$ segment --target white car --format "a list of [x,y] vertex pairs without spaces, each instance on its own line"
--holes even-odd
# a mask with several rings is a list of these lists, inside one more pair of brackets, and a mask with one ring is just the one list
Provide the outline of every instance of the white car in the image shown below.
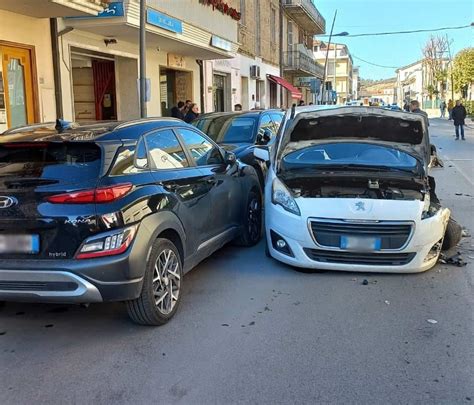
[[344,106],[307,106],[288,111],[272,151],[256,148],[254,156],[269,163],[269,168],[265,185],[265,222],[268,254],[279,261],[301,268],[350,271],[414,273],[427,270],[436,265],[450,217],[449,209],[441,207],[434,191],[434,180],[427,175],[433,151],[430,144],[426,117],[418,114],[398,112],[372,107]]

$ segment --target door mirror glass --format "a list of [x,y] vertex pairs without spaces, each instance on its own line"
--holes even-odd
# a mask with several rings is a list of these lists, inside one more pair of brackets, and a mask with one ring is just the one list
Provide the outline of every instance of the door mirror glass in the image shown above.
[[270,161],[269,150],[264,148],[255,147],[254,150],[254,154],[255,158],[265,162],[269,162]]

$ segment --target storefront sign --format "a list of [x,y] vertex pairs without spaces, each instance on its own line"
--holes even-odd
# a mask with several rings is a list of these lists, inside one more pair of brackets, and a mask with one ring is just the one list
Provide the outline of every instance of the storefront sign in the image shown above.
[[153,9],[147,9],[147,22],[152,25],[159,27],[172,32],[182,34],[183,31],[182,26],[182,21],[171,17],[167,15],[157,11]]
[[232,44],[231,42],[217,36],[213,35],[212,34],[211,41],[211,46],[220,49],[227,51],[231,51],[232,49]]
[[209,6],[213,6],[212,7],[213,10],[217,10],[224,14],[229,16],[233,19],[239,21],[241,20],[241,13],[236,9],[228,5],[228,4],[221,0],[199,0],[201,4]]
[[66,18],[77,19],[100,18],[123,17],[124,15],[124,5],[122,1],[118,1],[114,2],[110,2],[105,8],[104,6],[104,11],[103,11],[99,13],[95,16],[90,16],[82,17],[84,16],[76,17],[68,17]]
[[168,53],[168,67],[185,68],[185,60],[184,56]]

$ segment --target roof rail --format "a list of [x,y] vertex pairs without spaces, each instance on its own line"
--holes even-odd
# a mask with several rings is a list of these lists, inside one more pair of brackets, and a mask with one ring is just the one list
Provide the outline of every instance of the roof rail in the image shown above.
[[154,121],[158,122],[170,120],[181,122],[185,122],[177,118],[171,117],[152,117],[150,118],[143,118],[134,120],[126,121],[116,126],[114,129],[115,130],[126,128],[133,125],[150,122],[154,122]]

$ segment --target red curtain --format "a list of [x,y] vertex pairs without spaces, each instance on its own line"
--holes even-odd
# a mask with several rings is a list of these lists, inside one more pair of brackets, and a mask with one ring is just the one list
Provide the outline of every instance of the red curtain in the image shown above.
[[115,80],[114,65],[114,61],[103,61],[93,60],[92,65],[94,84],[95,103],[96,115],[97,120],[103,120],[103,111],[102,107],[104,96],[107,92],[112,92],[108,89],[114,85]]

